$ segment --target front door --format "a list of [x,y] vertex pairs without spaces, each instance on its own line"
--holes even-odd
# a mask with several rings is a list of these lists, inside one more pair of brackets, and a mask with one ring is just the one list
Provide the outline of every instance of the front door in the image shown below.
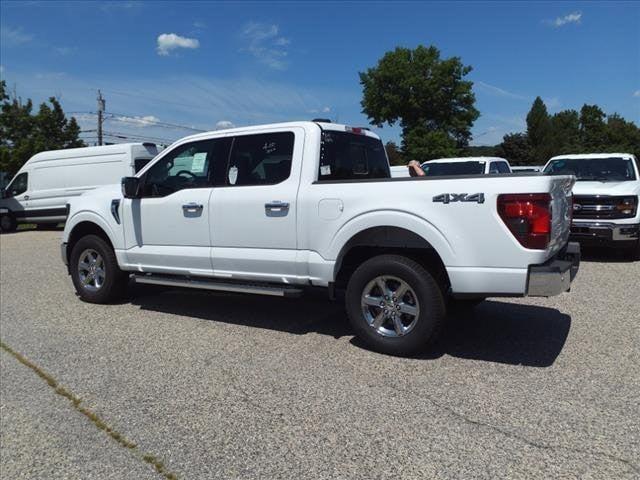
[[231,150],[223,178],[219,179],[211,197],[210,224],[213,249],[212,256],[215,275],[221,277],[295,282],[298,273],[296,266],[297,243],[296,226],[296,205],[302,159],[304,131],[298,127],[265,133],[234,136]]
[[151,166],[141,178],[141,198],[125,199],[123,211],[127,263],[140,271],[189,275],[212,275],[211,251],[209,220],[210,198],[213,190],[212,185],[213,157],[215,140],[204,140],[181,145],[166,154]]

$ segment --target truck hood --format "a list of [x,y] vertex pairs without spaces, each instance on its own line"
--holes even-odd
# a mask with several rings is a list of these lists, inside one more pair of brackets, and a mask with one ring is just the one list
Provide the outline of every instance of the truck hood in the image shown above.
[[596,181],[577,181],[573,188],[573,194],[578,195],[615,195],[638,194],[640,190],[640,182],[636,181],[604,182]]
[[101,186],[83,193],[80,197],[93,196],[115,196],[114,198],[122,196],[122,190],[120,184],[113,184]]

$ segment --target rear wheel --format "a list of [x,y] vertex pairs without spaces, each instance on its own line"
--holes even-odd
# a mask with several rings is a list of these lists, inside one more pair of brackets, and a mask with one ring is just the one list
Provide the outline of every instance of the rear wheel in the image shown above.
[[87,235],[79,240],[72,249],[70,261],[70,272],[75,289],[82,300],[92,303],[109,303],[121,297],[127,289],[128,276],[119,269],[115,255],[109,244],[101,237],[94,235]]
[[17,222],[14,215],[10,212],[6,213],[2,213],[0,216],[0,230],[3,232],[14,232],[17,228]]
[[431,273],[418,263],[408,258],[396,255],[381,255],[364,262],[352,275],[347,286],[346,299],[346,307],[350,321],[358,337],[369,347],[380,352],[395,355],[411,355],[427,349],[435,340],[443,323],[446,309],[442,291]]

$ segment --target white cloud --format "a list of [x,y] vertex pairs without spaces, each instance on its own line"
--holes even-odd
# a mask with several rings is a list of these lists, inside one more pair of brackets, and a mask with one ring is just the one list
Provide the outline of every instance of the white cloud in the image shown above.
[[180,48],[197,49],[199,46],[199,40],[196,39],[183,37],[174,33],[163,33],[157,37],[157,53],[162,56],[168,56],[174,49]]
[[324,108],[323,106],[322,113],[329,113],[331,110],[331,108],[327,106],[325,106]]
[[529,100],[530,98],[526,96],[514,93],[493,85],[480,81],[474,81],[474,86],[477,86],[479,90],[480,90],[491,95],[520,100]]
[[633,97],[640,97],[640,90],[636,90],[633,94]]
[[558,17],[554,20],[550,21],[547,21],[547,23],[556,28],[562,27],[567,24],[573,23],[580,24],[581,22],[582,13],[578,11],[562,16]]
[[221,120],[216,123],[215,128],[216,130],[220,130],[225,129],[234,128],[235,126],[233,122],[226,120]]
[[562,105],[558,97],[547,97],[549,98],[544,98],[543,100],[546,106],[551,109],[558,108]]
[[4,73],[5,69],[3,65],[0,65],[0,74]]
[[0,27],[0,42],[5,45],[14,46],[20,45],[28,43],[33,39],[32,35],[24,33],[22,27],[14,28],[4,25]]
[[64,78],[67,74],[64,72],[45,72],[43,73],[37,73],[35,74],[35,78],[42,80],[56,80]]
[[247,45],[246,50],[260,62],[273,69],[282,70],[287,67],[286,59],[288,55],[287,46],[290,45],[290,40],[280,35],[278,25],[250,22],[243,27],[241,35]]
[[141,128],[151,126],[152,126],[161,120],[158,118],[152,115],[146,116],[131,116],[133,117],[125,116],[114,116],[111,120],[127,124],[132,126]]
[[77,47],[53,47],[53,52],[61,56],[67,56],[77,51]]

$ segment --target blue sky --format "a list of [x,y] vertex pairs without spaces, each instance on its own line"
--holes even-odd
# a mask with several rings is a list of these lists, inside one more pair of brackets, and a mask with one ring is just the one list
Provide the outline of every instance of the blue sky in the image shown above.
[[[445,57],[458,56],[475,70],[470,74],[481,115],[473,127],[473,144],[497,144],[505,133],[524,130],[524,119],[536,94],[542,96],[551,112],[596,102],[608,113],[616,112],[640,124],[640,2],[545,2],[541,3],[493,2],[239,2],[0,2],[0,61],[2,78],[24,98],[30,97],[39,102],[51,95],[58,96],[67,112],[75,112],[84,130],[95,129],[96,89],[103,90],[110,114],[105,131],[172,141],[192,131],[156,124],[160,122],[210,130],[222,125],[241,125],[323,117],[358,126],[368,123],[360,108],[361,92],[357,73],[373,65],[387,51],[399,46],[436,45]],[[379,130],[384,140],[399,140],[398,127]],[[83,135],[91,142],[92,131]]]

